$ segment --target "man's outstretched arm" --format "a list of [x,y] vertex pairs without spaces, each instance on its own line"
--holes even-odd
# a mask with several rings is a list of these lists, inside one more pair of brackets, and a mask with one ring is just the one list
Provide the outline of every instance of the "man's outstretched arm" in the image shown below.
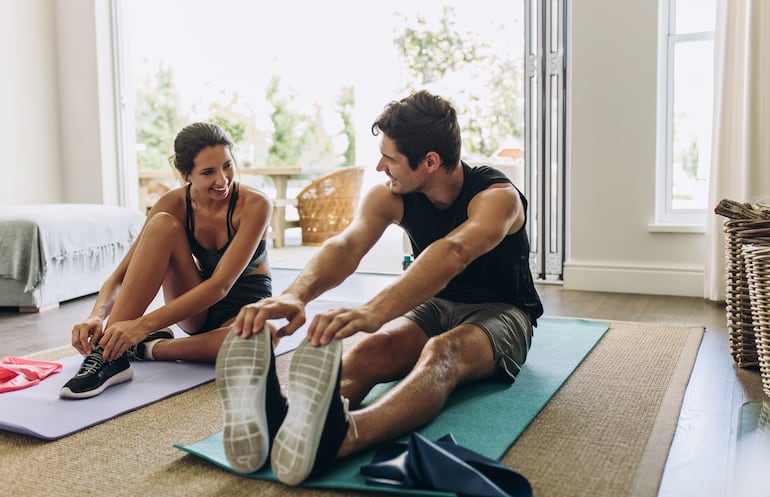
[[393,194],[383,185],[377,185],[369,191],[362,201],[359,211],[350,225],[340,234],[326,241],[291,284],[279,296],[265,299],[242,308],[233,326],[236,332],[246,338],[262,330],[267,320],[284,318],[289,320],[288,324],[274,331],[276,336],[280,337],[292,334],[303,325],[306,319],[304,308],[308,303],[328,290],[337,286],[355,271],[361,260],[382,235],[387,227],[400,217],[400,197]]
[[357,308],[339,309],[318,314],[308,330],[308,336],[315,345],[328,343],[332,338],[343,338],[360,331],[373,332],[392,319],[401,315],[434,296],[446,286],[451,279],[463,271],[473,260],[494,248],[507,235],[517,231],[524,225],[524,209],[520,198],[513,186],[492,186],[477,195],[469,205],[467,220],[447,235],[428,246],[400,278],[384,289],[368,302]]

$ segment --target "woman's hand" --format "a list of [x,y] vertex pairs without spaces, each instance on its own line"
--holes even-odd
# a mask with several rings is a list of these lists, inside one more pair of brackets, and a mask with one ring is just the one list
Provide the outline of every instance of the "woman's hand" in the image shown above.
[[103,333],[103,319],[96,317],[90,317],[82,323],[74,324],[71,334],[72,339],[71,342],[73,347],[82,355],[87,355],[92,352],[94,344],[98,343]]
[[99,343],[103,348],[102,356],[107,361],[113,361],[120,357],[129,347],[138,343],[146,337],[149,333],[141,324],[139,319],[134,319],[112,323],[107,327]]

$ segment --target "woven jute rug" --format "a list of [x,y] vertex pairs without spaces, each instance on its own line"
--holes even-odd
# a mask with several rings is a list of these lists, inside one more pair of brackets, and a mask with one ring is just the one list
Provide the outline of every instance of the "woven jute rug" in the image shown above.
[[[502,460],[529,479],[537,496],[655,497],[687,384],[704,329],[697,327],[675,327],[656,324],[612,322],[609,331],[509,450]],[[0,432],[0,467],[4,495],[15,496],[176,496],[185,497],[223,495],[300,496],[393,495],[380,492],[357,492],[291,488],[272,482],[242,478],[174,448],[173,443],[192,444],[221,429],[222,415],[218,395],[212,382],[50,443],[17,433]],[[278,357],[279,376],[283,377],[290,358],[290,354]],[[60,350],[35,357],[51,360],[73,352]]]

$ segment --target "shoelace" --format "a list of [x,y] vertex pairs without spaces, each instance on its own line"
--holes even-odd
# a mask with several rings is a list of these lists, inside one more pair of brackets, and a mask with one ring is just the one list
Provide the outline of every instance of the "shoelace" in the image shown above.
[[105,363],[105,362],[101,354],[101,350],[95,350],[85,358],[78,373],[80,375],[90,374],[94,372],[99,370]]
[[355,438],[358,439],[358,432],[356,424],[354,419],[349,410],[349,399],[345,397],[341,397],[343,407],[343,411],[345,416],[346,421],[348,421],[352,427]]
[[140,344],[136,344],[129,347],[126,352],[127,356],[130,361],[140,360],[144,360],[144,357],[139,354],[138,349],[138,345]]

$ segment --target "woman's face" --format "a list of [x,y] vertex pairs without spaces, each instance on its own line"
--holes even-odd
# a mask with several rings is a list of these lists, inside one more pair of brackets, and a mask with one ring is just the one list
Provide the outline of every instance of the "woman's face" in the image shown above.
[[203,148],[193,160],[193,168],[187,178],[197,192],[214,200],[221,200],[227,198],[231,189],[235,172],[235,164],[228,148],[224,144]]

